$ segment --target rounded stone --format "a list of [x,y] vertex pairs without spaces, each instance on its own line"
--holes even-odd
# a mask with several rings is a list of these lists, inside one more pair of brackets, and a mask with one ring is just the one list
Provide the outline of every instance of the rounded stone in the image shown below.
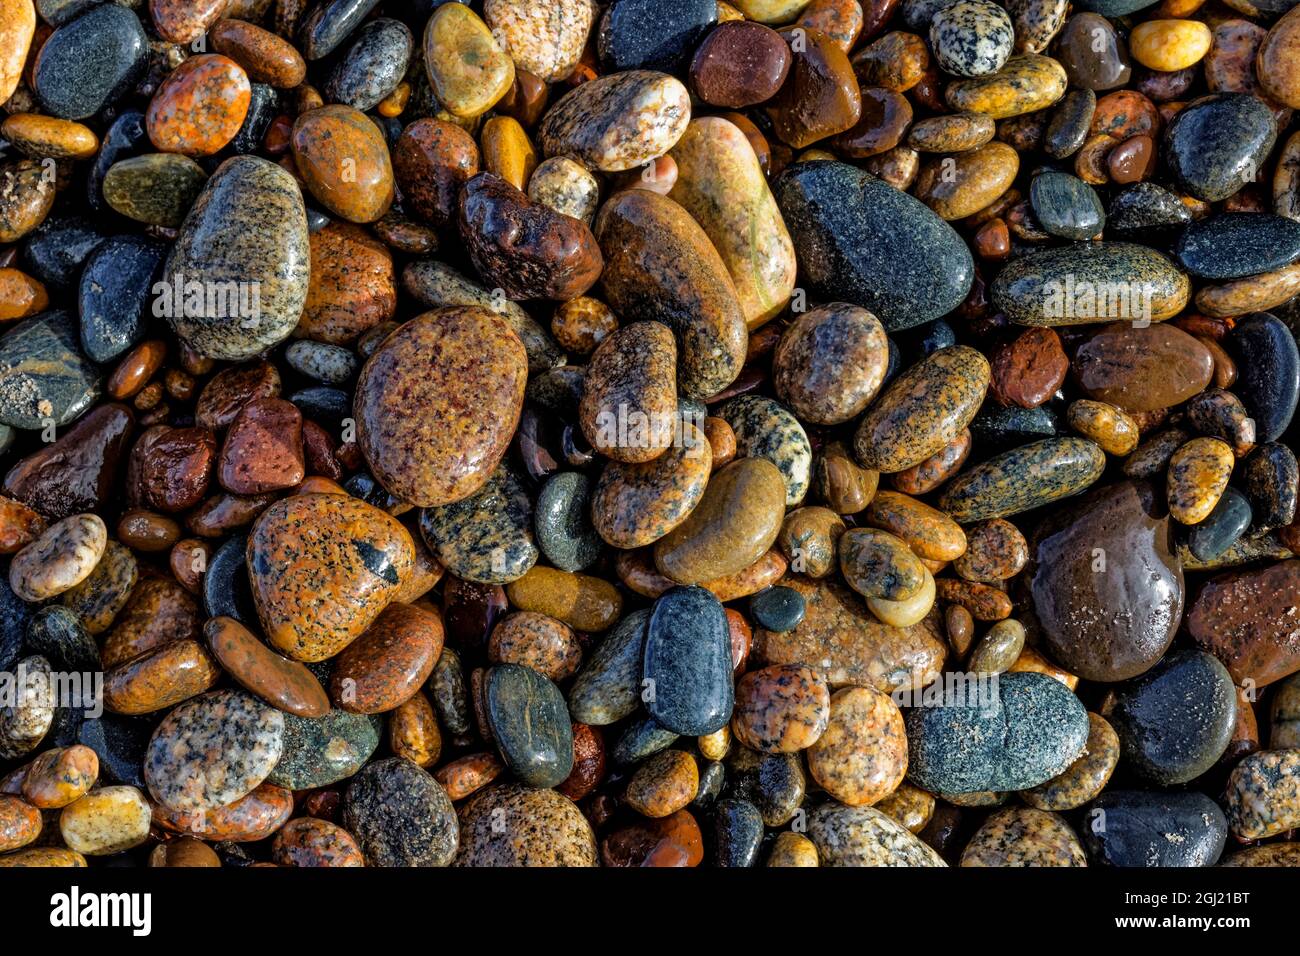
[[315,199],[340,218],[357,223],[375,222],[387,212],[394,195],[394,176],[387,144],[375,123],[352,106],[332,104],[300,114],[294,123],[291,144],[297,170]]
[[1011,18],[1003,8],[985,0],[957,0],[940,8],[930,21],[929,38],[939,64],[945,71],[959,76],[974,77],[996,73],[1005,63],[1012,52],[1014,34]]
[[9,583],[15,595],[29,602],[40,602],[68,591],[83,581],[90,575],[101,558],[107,545],[107,529],[101,518],[92,513],[69,517],[53,524],[34,541],[16,554],[9,565]]
[[596,841],[590,825],[572,801],[552,790],[534,789],[516,784],[502,784],[484,789],[469,799],[460,810],[460,848],[455,860],[455,866],[597,866]]
[[459,840],[459,828],[454,807],[446,792],[428,772],[405,758],[394,757],[372,763],[361,769],[349,784],[343,803],[343,818],[370,866],[387,867],[437,867],[450,865],[456,853]]
[[214,155],[229,143],[240,130],[249,108],[251,88],[247,74],[232,60],[218,54],[203,54],[186,59],[161,83],[146,112],[147,131],[151,142],[159,151],[179,153],[193,157]]

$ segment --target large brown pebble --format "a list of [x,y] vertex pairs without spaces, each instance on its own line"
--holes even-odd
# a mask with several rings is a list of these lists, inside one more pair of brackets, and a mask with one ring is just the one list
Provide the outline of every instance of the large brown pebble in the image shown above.
[[1300,108],[1300,14],[1293,8],[1272,26],[1258,52],[1255,65],[1256,73],[1264,93],[1287,107]]
[[801,665],[776,665],[749,672],[737,683],[732,723],[736,738],[752,749],[767,753],[795,753],[814,745],[826,729],[830,713],[831,698],[825,682],[817,672]]
[[669,749],[654,755],[639,766],[629,783],[625,799],[630,807],[645,816],[653,818],[667,817],[682,809],[696,796],[699,780],[695,759],[684,751]]
[[145,652],[108,670],[105,675],[103,694],[104,707],[110,712],[131,715],[153,713],[173,706],[204,692],[214,686],[222,673],[200,642],[190,639],[170,641]]
[[611,461],[602,472],[593,495],[591,510],[593,526],[603,539],[616,548],[629,549],[652,544],[679,525],[695,508],[704,494],[714,460],[711,447],[692,423],[682,422],[681,439],[652,461],[635,464]]
[[45,219],[52,207],[56,191],[55,183],[47,178],[45,164],[36,160],[22,160],[0,166],[0,242],[12,243],[36,229]]
[[881,388],[889,363],[889,343],[880,321],[869,311],[847,303],[832,303],[811,310],[799,316],[784,332],[773,356],[773,384],[777,394],[802,420],[819,424],[837,424],[853,418],[869,405]]
[[280,656],[270,649],[238,621],[226,616],[209,619],[204,626],[204,636],[212,653],[223,668],[243,687],[277,708],[304,718],[323,718],[330,710],[329,699],[316,677],[302,664]]
[[972,150],[929,161],[920,169],[914,194],[944,220],[960,219],[978,212],[988,206],[1009,188],[1019,171],[1019,156],[1012,147],[1002,142],[994,141]]
[[195,421],[198,426],[214,432],[222,430],[234,420],[245,404],[259,398],[274,398],[280,394],[281,385],[279,373],[275,366],[264,360],[224,368],[211,378],[199,394],[195,410]]
[[93,514],[82,514],[63,519],[52,525],[12,558],[8,571],[9,586],[16,596],[30,603],[41,602],[68,591],[88,578],[103,555],[107,544],[107,529],[101,518]]
[[253,842],[269,838],[287,822],[294,809],[294,796],[291,790],[268,783],[261,783],[249,793],[233,802],[217,808],[179,811],[170,809],[162,804],[155,804],[153,811],[153,822],[164,830],[211,841]]
[[506,451],[522,411],[528,359],[522,343],[504,319],[487,309],[476,307],[450,307],[431,311],[406,323],[380,345],[364,366],[357,383],[354,401],[358,443],[376,479],[397,498],[423,508],[452,503],[470,496],[484,484]]
[[1069,360],[1062,347],[1059,334],[1052,328],[1037,327],[1024,330],[1012,341],[994,352],[991,359],[991,393],[1002,405],[1035,408],[1047,402],[1062,385],[1069,370]]
[[738,20],[720,24],[697,47],[690,69],[690,85],[697,96],[710,105],[733,109],[741,109],[766,102],[778,92],[785,80],[791,63],[790,49],[780,35],[769,27],[750,21]]
[[280,399],[257,399],[246,404],[231,424],[223,445],[217,472],[221,485],[233,494],[252,495],[291,488],[300,483],[305,475],[302,434],[302,415],[295,405]]
[[310,662],[331,658],[354,640],[374,622],[413,571],[414,549],[409,532],[394,518],[361,500],[336,494],[308,494],[284,499],[265,509],[254,524],[248,540],[247,561],[254,600],[268,643],[294,659]]
[[1023,569],[1028,560],[1028,544],[1019,529],[1008,521],[1000,518],[977,523],[966,529],[967,549],[954,563],[954,570],[963,578],[969,581],[992,584],[1011,579]]
[[368,223],[380,219],[388,210],[394,198],[394,178],[388,148],[377,125],[366,115],[346,105],[331,104],[299,115],[294,124],[291,143],[296,168],[313,196],[332,213],[351,222]]
[[777,137],[794,149],[802,149],[828,137],[852,128],[861,116],[862,102],[857,78],[845,52],[826,35],[814,30],[795,28],[783,30],[781,34],[792,50],[792,59],[786,79],[779,92],[768,103],[767,110]]
[[294,336],[337,345],[348,345],[395,314],[397,296],[393,259],[386,246],[369,235],[363,228],[347,222],[333,222],[310,234],[310,279],[301,317],[294,331]]
[[1229,572],[1215,576],[1206,583],[1188,610],[1186,621],[1187,630],[1196,644],[1222,661],[1237,685],[1249,681],[1254,687],[1262,687],[1300,670],[1300,649],[1294,641],[1293,596],[1300,585],[1300,560],[1292,559],[1259,568]]
[[596,349],[587,368],[579,410],[579,419],[584,435],[593,448],[616,461],[635,463],[648,462],[660,456],[674,440],[677,426],[676,347],[670,330],[659,322],[635,322],[624,326],[605,339]]
[[133,504],[168,513],[183,511],[199,503],[207,492],[217,454],[217,442],[211,431],[202,427],[177,428],[165,425],[157,425],[145,430],[133,448],[128,462],[127,483],[128,500]]
[[201,635],[202,616],[197,603],[181,586],[164,577],[144,577],[134,588],[125,607],[118,615],[102,644],[101,655],[103,666],[108,669],[171,641],[188,639],[197,640]]
[[622,596],[616,587],[602,578],[567,572],[541,566],[535,566],[522,577],[508,584],[506,590],[510,603],[521,610],[537,612],[559,620],[578,631],[597,632],[606,630],[618,620],[622,610]]
[[889,695],[869,687],[854,687],[840,690],[830,699],[829,720],[825,731],[808,751],[808,770],[820,786],[841,803],[851,806],[872,805],[892,793],[902,782],[907,770],[908,750],[906,732],[901,712]]
[[931,561],[952,561],[962,556],[967,546],[966,535],[960,526],[944,513],[918,500],[897,492],[881,491],[874,498],[867,512],[867,523],[884,529],[903,539],[918,557]]
[[1109,403],[1129,412],[1153,411],[1180,404],[1206,388],[1213,374],[1213,357],[1204,345],[1180,329],[1168,324],[1138,325],[1127,323],[1114,323],[1104,327],[1080,346],[1073,361],[1074,375],[1080,387],[1089,398]]
[[227,18],[218,21],[208,31],[208,39],[215,50],[240,64],[253,81],[285,89],[292,89],[302,83],[306,76],[306,63],[293,45],[280,37],[251,23],[239,19]]
[[656,320],[671,328],[678,343],[678,388],[686,396],[704,400],[734,382],[744,361],[747,340],[745,320],[731,275],[703,229],[675,201],[644,189],[630,189],[608,199],[599,214],[594,229],[606,264],[601,278],[605,300],[624,323],[642,320]]
[[655,563],[660,572],[681,584],[697,584],[735,573],[754,563],[771,547],[779,531],[784,514],[786,492],[784,480],[776,466],[762,458],[742,458],[720,470],[712,477],[699,504],[689,517],[655,544]]
[[596,866],[597,848],[592,828],[574,802],[552,790],[531,789],[517,784],[502,784],[480,791],[459,809],[460,841],[454,866]]
[[455,124],[432,118],[420,118],[404,129],[394,148],[393,161],[395,175],[404,197],[415,214],[441,228],[451,225],[457,215],[459,191],[463,184],[480,171],[480,153],[472,136]]

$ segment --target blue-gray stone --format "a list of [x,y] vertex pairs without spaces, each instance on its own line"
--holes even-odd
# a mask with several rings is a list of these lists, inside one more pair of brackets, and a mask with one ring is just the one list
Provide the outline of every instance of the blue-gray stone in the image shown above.
[[28,271],[52,289],[71,289],[75,286],[80,269],[89,257],[107,237],[96,224],[79,216],[72,215],[48,217],[29,237],[24,250],[23,259]]
[[1300,486],[1300,466],[1293,451],[1287,445],[1277,442],[1267,442],[1256,446],[1246,459],[1242,473],[1242,482],[1250,503],[1256,531],[1274,529],[1292,524],[1296,515],[1298,486]]
[[755,865],[764,832],[764,824],[762,816],[754,805],[746,801],[729,798],[719,801],[714,811],[714,865],[720,867],[751,867]]
[[1200,561],[1211,561],[1222,554],[1245,533],[1252,520],[1252,511],[1249,500],[1239,491],[1229,485],[1224,491],[1215,507],[1206,519],[1192,527],[1188,535],[1188,545],[1192,554]]
[[209,559],[202,583],[204,611],[208,617],[226,616],[231,617],[250,627],[257,628],[258,620],[248,576],[246,557],[247,538],[243,535],[236,535],[223,543]]
[[300,26],[298,46],[307,60],[315,60],[325,57],[340,45],[366,18],[377,5],[379,0],[326,0],[311,11]]
[[146,719],[124,716],[106,712],[97,718],[86,718],[79,727],[77,742],[94,750],[98,758],[101,774],[107,781],[144,789],[145,785],[143,767],[147,750],[158,715]]
[[1185,228],[1173,250],[1178,261],[1189,273],[1202,278],[1219,281],[1246,277],[1278,269],[1300,260],[1300,223],[1269,213],[1221,213],[1192,223]]
[[575,721],[595,726],[612,724],[632,714],[640,703],[643,653],[645,637],[650,611],[642,609],[630,613],[621,620],[593,650],[571,686],[568,697],[569,712]]
[[87,356],[97,362],[108,362],[121,355],[144,338],[155,278],[167,250],[165,243],[137,235],[122,235],[105,240],[87,259],[80,279],[78,299],[81,344]]
[[1088,240],[1100,234],[1105,224],[1105,215],[1100,198],[1095,190],[1077,176],[1055,171],[1045,171],[1034,177],[1030,189],[1030,200],[1033,211],[1043,229],[1051,235],[1070,240]]
[[121,113],[105,133],[98,153],[87,175],[86,193],[89,206],[98,213],[110,213],[111,209],[102,196],[102,186],[105,175],[110,167],[120,160],[136,155],[142,150],[152,148],[147,132],[144,114],[136,110],[130,110]]
[[974,266],[969,249],[954,229],[920,201],[862,170],[838,161],[797,162],[783,171],[774,184],[775,196],[800,258],[801,271],[812,295],[828,301],[849,301],[877,314],[887,331],[895,331],[936,319],[954,310],[965,298],[973,282]]
[[501,756],[516,777],[528,785],[541,788],[553,787],[564,781],[572,771],[574,758],[571,720],[562,694],[552,681],[530,668],[513,663],[493,666],[487,673],[485,692],[487,720]]
[[791,630],[802,621],[806,608],[806,602],[802,595],[792,588],[778,585],[764,589],[751,597],[749,601],[750,614],[757,625],[769,631],[782,632]]
[[22,321],[11,327],[0,339],[0,422],[15,428],[33,430],[43,429],[50,420],[59,428],[73,421],[92,405],[100,393],[100,371],[80,353],[76,321],[66,312],[57,309]]
[[575,572],[585,569],[598,559],[603,549],[603,541],[591,522],[591,481],[586,475],[575,472],[565,472],[554,475],[547,480],[537,498],[534,527],[538,545],[551,564],[562,570]]
[[139,19],[133,11],[116,3],[105,3],[91,9],[55,29],[38,52],[34,69],[33,88],[38,100],[47,112],[59,118],[78,120],[92,116],[127,93],[143,73],[148,57],[148,41]]
[[662,727],[684,736],[701,736],[717,731],[730,720],[734,703],[734,689],[728,621],[723,606],[711,592],[701,587],[673,587],[655,601],[648,624],[643,665],[643,678],[649,682],[647,708],[650,714]]
[[1300,351],[1291,332],[1283,322],[1269,313],[1256,313],[1241,321],[1227,342],[1238,367],[1238,377],[1234,390],[1255,420],[1257,440],[1261,442],[1275,441],[1281,437],[1291,422],[1300,398]]
[[1166,232],[1191,222],[1191,214],[1186,205],[1171,191],[1154,183],[1144,181],[1130,186],[1115,194],[1108,209],[1108,228],[1110,234],[1118,236],[1150,239],[1153,232]]
[[1175,786],[1192,780],[1211,769],[1230,742],[1237,715],[1236,690],[1226,668],[1213,656],[1200,650],[1182,650],[1168,654],[1149,671],[1117,688],[1114,707],[1109,718],[1119,738],[1124,761],[1139,776],[1160,786]]
[[629,766],[665,749],[674,743],[680,735],[659,725],[650,717],[643,716],[627,724],[610,753],[614,765],[622,767]]
[[910,749],[908,776],[917,786],[933,792],[954,793],[1024,790],[1038,785],[1064,771],[1084,751],[1089,727],[1087,714],[1081,702],[1064,684],[1038,673],[1009,673],[998,675],[997,681],[973,682],[960,689],[963,693],[933,706],[918,706],[908,711],[907,724]]
[[642,69],[678,74],[682,73],[695,49],[717,20],[717,6],[715,0],[616,0],[608,8],[601,22],[597,37],[597,50],[606,73]]
[[369,22],[357,32],[356,37],[331,73],[325,88],[327,102],[343,103],[363,112],[372,109],[395,90],[406,73],[413,46],[413,34],[403,22],[388,18],[377,18]]
[[1119,867],[1206,867],[1215,865],[1224,849],[1228,827],[1223,811],[1211,798],[1200,792],[1167,793],[1131,790],[1109,790],[1088,806],[1083,827],[1084,844],[1092,864]]
[[1246,93],[1216,93],[1195,100],[1179,111],[1169,125],[1165,136],[1163,153],[1170,171],[1179,187],[1200,200],[1218,202],[1234,194],[1247,184],[1257,181],[1276,140],[1277,126],[1271,109],[1254,95]]

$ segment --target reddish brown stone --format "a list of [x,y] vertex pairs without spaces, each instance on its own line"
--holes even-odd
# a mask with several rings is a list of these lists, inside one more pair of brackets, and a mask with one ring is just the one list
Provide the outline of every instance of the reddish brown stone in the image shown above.
[[214,841],[251,842],[268,838],[283,826],[293,813],[293,791],[267,783],[262,783],[248,795],[226,806],[215,809],[191,811],[174,811],[155,803],[153,815],[154,823],[166,830]]
[[1300,625],[1297,621],[1297,595],[1300,591],[1300,560],[1292,559],[1261,568],[1224,573],[1210,579],[1202,589],[1188,611],[1186,622],[1188,632],[1197,644],[1220,659],[1239,686],[1249,681],[1254,687],[1262,687],[1300,670]]
[[106,391],[110,398],[121,400],[132,397],[151,379],[161,366],[166,354],[166,343],[156,339],[142,342],[130,350],[120,361],[110,376],[106,384]]
[[282,866],[305,867],[361,867],[365,865],[363,854],[352,835],[341,827],[329,821],[308,817],[288,821],[276,834],[272,846],[272,859]]
[[178,44],[189,44],[201,37],[218,19],[226,9],[228,0],[149,0],[149,14],[158,33],[165,40]]
[[160,151],[181,153],[193,157],[216,154],[233,139],[243,124],[250,103],[251,89],[248,77],[240,66],[229,58],[216,54],[201,54],[185,60],[162,82],[146,110],[146,122],[149,138]]
[[216,440],[211,431],[200,427],[178,428],[159,425],[147,429],[136,442],[129,459],[127,475],[128,499],[133,506],[143,506],[165,512],[178,512],[194,506],[203,498],[209,485],[217,450]]
[[335,215],[352,222],[367,223],[379,220],[388,210],[394,198],[394,177],[387,145],[376,123],[363,113],[343,104],[331,104],[299,115],[294,124],[292,150],[298,172],[315,198]]
[[[447,792],[451,800],[459,800],[472,794],[490,783],[505,771],[505,765],[492,752],[468,755],[446,764],[435,772],[434,776]],[[575,773],[577,769],[575,736]]]
[[601,857],[603,865],[610,867],[694,867],[699,865],[703,857],[702,835],[694,817],[684,808],[665,818],[639,821],[614,832],[601,842]]
[[1124,141],[1109,151],[1106,160],[1107,170],[1114,183],[1127,184],[1137,182],[1147,177],[1154,170],[1156,155],[1154,141],[1150,135],[1139,134]]
[[302,439],[302,416],[295,405],[280,399],[258,399],[246,404],[231,425],[222,448],[218,476],[223,487],[235,494],[253,495],[290,488],[300,483],[305,474]]
[[199,639],[202,620],[197,603],[179,584],[162,577],[144,577],[137,583],[126,606],[116,619],[101,648],[102,665],[107,669],[171,641]]
[[247,526],[277,498],[274,492],[250,496],[239,496],[223,492],[208,498],[187,516],[186,525],[192,533],[201,537],[216,538],[223,537],[232,530]]
[[343,222],[334,222],[310,234],[311,273],[307,297],[295,336],[336,344],[346,345],[394,315],[397,295],[392,257],[383,244],[378,242],[359,226]]
[[181,531],[180,525],[168,517],[146,510],[137,509],[126,512],[119,521],[117,527],[117,537],[124,544],[137,551],[152,552],[169,550],[180,537]]
[[103,699],[104,708],[111,712],[130,715],[150,713],[174,706],[215,686],[221,672],[200,643],[191,639],[168,641],[106,671],[104,678]]
[[1214,368],[1213,358],[1203,344],[1174,326],[1163,323],[1141,326],[1118,321],[1104,327],[1079,347],[1073,361],[1073,371],[1080,387],[1089,398],[1115,405],[1128,412],[1154,411],[1180,404],[1201,391],[1209,384]]
[[860,116],[861,98],[857,79],[844,51],[827,36],[816,31],[786,28],[781,34],[788,44],[793,44],[795,36],[800,37],[802,50],[795,51],[786,81],[767,107],[776,135],[794,149],[802,149],[822,139],[852,128]]
[[229,367],[217,373],[205,386],[199,395],[195,411],[195,424],[215,432],[222,430],[233,421],[245,404],[259,398],[274,398],[280,394],[280,376],[274,366],[264,360],[251,363]]
[[574,722],[572,727],[574,758],[573,768],[569,776],[554,789],[576,802],[588,796],[604,778],[606,766],[606,754],[603,736],[600,728]]
[[208,542],[193,538],[186,538],[175,543],[169,554],[169,566],[175,579],[191,594],[198,594],[204,573],[213,553],[213,548]]
[[236,19],[222,19],[208,31],[208,39],[215,51],[241,64],[251,80],[290,90],[302,83],[306,75],[306,62],[292,44],[270,32],[245,21]]
[[204,627],[205,638],[218,663],[243,687],[279,709],[303,717],[323,717],[330,711],[329,699],[316,677],[303,665],[276,654],[236,620],[228,617],[218,617],[209,620]]
[[1069,361],[1062,347],[1059,335],[1054,329],[1038,327],[1025,330],[1012,341],[998,349],[992,357],[990,391],[1002,405],[1035,408],[1049,400],[1061,386],[1069,369]]
[[963,429],[962,433],[945,447],[923,462],[904,471],[891,474],[891,482],[896,490],[911,495],[921,495],[933,490],[958,472],[969,454],[972,443],[970,429]]
[[331,680],[331,695],[336,705],[345,710],[356,713],[380,713],[392,710],[411,697],[428,678],[443,646],[443,629],[440,617],[435,613],[417,606],[395,603],[388,606],[364,634],[349,645],[337,658]]
[[321,426],[310,420],[305,420],[302,427],[303,453],[306,469],[309,475],[324,477],[336,483],[344,477],[343,467],[334,454],[335,443],[331,435]]
[[852,128],[834,138],[832,148],[841,155],[852,158],[864,158],[885,152],[897,146],[911,124],[913,113],[911,105],[902,94],[880,87],[862,88],[862,103],[860,119]]
[[0,554],[14,554],[36,539],[46,529],[46,522],[37,512],[22,503],[6,497],[0,497]]
[[741,20],[720,23],[698,47],[690,68],[690,86],[700,99],[713,106],[740,109],[766,102],[779,91],[786,78],[791,62],[790,48],[775,30],[756,22]]
[[479,151],[472,136],[458,126],[432,118],[421,118],[406,127],[395,145],[393,159],[395,175],[404,197],[415,214],[441,228],[449,227],[455,220],[459,192],[464,183],[479,172],[480,162]]
[[119,462],[126,449],[134,427],[134,413],[125,405],[110,403],[91,410],[53,443],[42,447],[16,463],[6,475],[3,484],[3,493],[24,503],[51,521],[75,514],[101,510],[107,503],[117,476]]

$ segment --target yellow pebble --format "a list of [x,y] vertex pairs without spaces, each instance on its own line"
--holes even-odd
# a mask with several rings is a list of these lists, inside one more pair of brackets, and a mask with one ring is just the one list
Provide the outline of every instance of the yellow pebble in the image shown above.
[[381,116],[388,118],[399,117],[404,110],[409,99],[411,88],[409,83],[402,82],[387,97],[378,104],[377,109]]
[[481,146],[484,168],[489,172],[495,173],[517,188],[523,190],[537,165],[537,153],[522,126],[512,117],[496,116],[486,122],[481,132]]
[[1166,19],[1145,22],[1134,28],[1129,39],[1130,53],[1139,63],[1152,70],[1169,72],[1181,70],[1198,63],[1209,51],[1212,41],[1212,32],[1206,24],[1190,20]]

